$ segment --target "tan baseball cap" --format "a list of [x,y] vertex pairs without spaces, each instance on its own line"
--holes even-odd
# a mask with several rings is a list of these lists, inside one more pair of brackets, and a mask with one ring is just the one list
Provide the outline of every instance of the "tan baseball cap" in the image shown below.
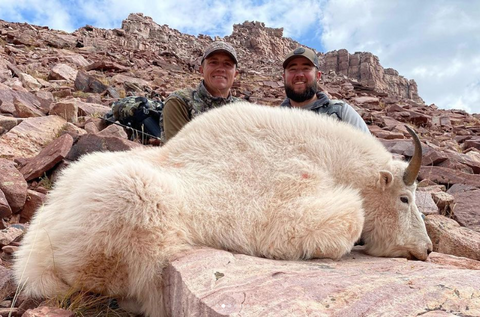
[[319,64],[318,57],[313,50],[303,47],[298,47],[293,51],[286,55],[285,59],[283,63],[283,68],[285,69],[287,65],[290,60],[296,57],[302,56],[306,58],[311,61],[314,66],[318,69],[319,69]]
[[201,64],[210,55],[215,52],[222,51],[227,53],[231,56],[235,63],[236,64],[238,64],[236,52],[234,48],[229,44],[225,42],[221,41],[215,41],[209,45],[205,51],[201,61]]

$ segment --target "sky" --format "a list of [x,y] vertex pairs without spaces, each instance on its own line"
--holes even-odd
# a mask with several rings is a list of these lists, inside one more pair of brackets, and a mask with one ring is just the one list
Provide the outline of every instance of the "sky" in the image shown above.
[[261,21],[268,27],[284,29],[284,36],[289,37],[320,52],[346,49],[352,54],[356,52],[370,52],[379,57],[382,67],[396,69],[400,75],[417,82],[419,94],[427,105],[433,104],[443,109],[462,109],[470,113],[480,113],[480,0],[298,0],[121,0],[0,0],[0,19],[10,22],[23,22],[71,32],[88,24],[99,28],[112,29],[121,27],[121,22],[131,13],[142,13],[161,25],[165,24],[184,33],[195,35],[204,34],[223,37],[232,33],[233,25],[249,21]]

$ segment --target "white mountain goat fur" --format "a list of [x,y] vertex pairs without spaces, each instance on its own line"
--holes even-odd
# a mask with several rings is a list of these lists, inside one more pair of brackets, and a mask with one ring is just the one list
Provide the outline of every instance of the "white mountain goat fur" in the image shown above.
[[357,240],[362,237],[368,253],[376,256],[409,257],[425,260],[432,247],[421,216],[415,204],[415,180],[420,166],[419,141],[416,137],[416,164],[392,159],[392,155],[375,138],[345,123],[308,111],[238,103],[213,110],[195,119],[163,147],[138,149],[127,152],[94,153],[86,156],[66,169],[49,195],[46,204],[37,211],[17,253],[14,269],[16,279],[29,296],[46,297],[63,294],[75,287],[111,296],[137,304],[139,311],[149,316],[165,316],[162,289],[162,271],[176,253],[197,246],[206,246],[266,258],[292,260],[318,258],[338,259],[350,251]]

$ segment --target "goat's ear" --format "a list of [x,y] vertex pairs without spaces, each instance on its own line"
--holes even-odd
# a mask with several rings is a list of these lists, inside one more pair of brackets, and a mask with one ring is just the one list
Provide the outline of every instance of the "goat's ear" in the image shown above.
[[384,190],[389,187],[393,184],[393,174],[390,172],[386,170],[383,170],[379,172],[379,180],[378,178],[380,189],[381,187],[383,191]]

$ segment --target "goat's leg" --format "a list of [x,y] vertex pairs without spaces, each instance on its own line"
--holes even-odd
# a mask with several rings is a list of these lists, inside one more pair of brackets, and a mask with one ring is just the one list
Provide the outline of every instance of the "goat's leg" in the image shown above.
[[261,242],[262,248],[261,255],[271,258],[297,260],[295,259],[326,258],[338,259],[351,250],[361,234],[364,221],[364,215],[361,198],[356,190],[345,187],[338,187],[314,192],[310,195],[299,197],[283,209],[278,211],[273,217],[268,229],[265,233]]

